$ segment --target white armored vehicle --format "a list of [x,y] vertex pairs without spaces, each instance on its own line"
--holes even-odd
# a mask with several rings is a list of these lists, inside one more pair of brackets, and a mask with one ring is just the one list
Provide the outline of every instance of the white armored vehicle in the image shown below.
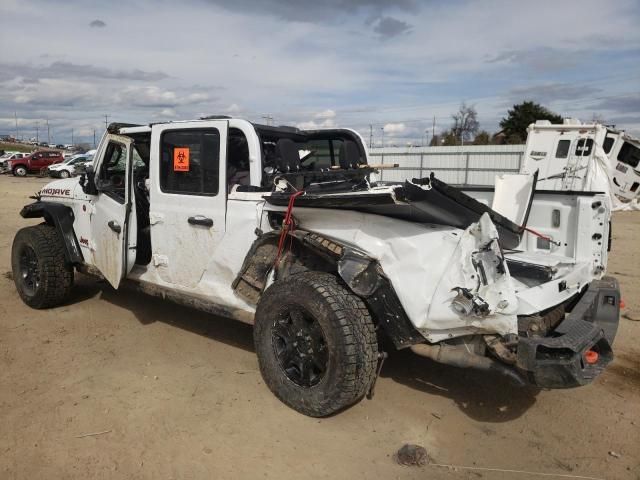
[[605,276],[610,212],[605,194],[582,191],[536,191],[536,174],[501,177],[494,188],[462,192],[432,177],[398,184],[378,183],[361,136],[349,129],[304,130],[260,125],[229,117],[211,117],[200,120],[142,125],[112,124],[103,138],[92,163],[83,176],[50,182],[21,213],[24,218],[44,218],[42,225],[23,228],[16,235],[11,253],[15,284],[24,302],[35,308],[53,307],[67,300],[76,270],[102,276],[116,289],[123,281],[145,292],[254,325],[255,346],[264,382],[283,402],[305,415],[327,416],[354,403],[371,392],[385,356],[383,345],[390,344],[453,366],[496,371],[517,383],[552,388],[574,387],[591,382],[612,359],[612,345],[618,325],[620,295],[616,280]]

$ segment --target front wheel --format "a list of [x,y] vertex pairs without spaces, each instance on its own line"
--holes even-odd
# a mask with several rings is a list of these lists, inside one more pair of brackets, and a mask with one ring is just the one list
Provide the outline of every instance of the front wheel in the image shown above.
[[66,179],[70,177],[70,173],[66,170],[62,170],[60,173],[60,177],[64,179]]
[[19,166],[15,168],[14,167],[13,172],[14,176],[16,176],[23,177],[27,175],[27,171],[26,167],[22,166]]
[[257,307],[254,328],[254,340],[260,368],[265,383],[280,400],[300,413],[314,417],[321,417],[330,415],[359,401],[367,392],[374,380],[378,353],[376,332],[368,311],[361,299],[350,292],[331,274],[315,272],[306,272],[275,283],[265,291]]
[[62,240],[53,226],[44,224],[36,226],[27,227],[18,231],[14,239],[11,253],[13,278],[18,292],[23,301],[33,308],[41,309],[57,306],[64,302],[69,296],[73,282],[73,267],[66,262]]

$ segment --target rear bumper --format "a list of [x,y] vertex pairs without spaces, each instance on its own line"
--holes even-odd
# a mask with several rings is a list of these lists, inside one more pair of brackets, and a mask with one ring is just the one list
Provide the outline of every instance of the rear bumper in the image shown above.
[[[543,388],[569,388],[588,384],[599,375],[613,358],[612,345],[618,329],[620,292],[617,280],[612,277],[605,277],[600,280],[593,281],[568,316],[556,328],[551,336],[539,338],[520,337],[518,345],[517,368],[531,383]],[[588,351],[597,352],[597,361],[590,363],[585,359]]]

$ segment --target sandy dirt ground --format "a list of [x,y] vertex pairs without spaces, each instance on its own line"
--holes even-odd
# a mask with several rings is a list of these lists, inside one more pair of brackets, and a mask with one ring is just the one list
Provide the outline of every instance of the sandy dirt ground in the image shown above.
[[[116,291],[98,280],[80,275],[70,304],[43,312],[30,309],[19,300],[10,273],[10,246],[16,230],[32,222],[21,219],[17,212],[46,181],[42,179],[1,176],[0,181],[0,479],[85,479],[89,478],[158,479],[263,478],[342,478],[499,479],[574,478],[640,479],[640,322],[622,318],[614,347],[617,359],[594,384],[579,389],[548,391],[514,388],[499,377],[438,365],[407,352],[391,352],[378,383],[376,395],[335,416],[321,420],[304,417],[284,406],[269,392],[258,373],[250,326],[215,317],[128,291]],[[640,212],[615,214],[613,251],[608,270],[620,280],[628,311],[640,313]],[[424,445],[435,463],[479,468],[406,467],[395,464],[393,453],[406,442]],[[506,469],[558,474],[552,477],[482,470],[478,468]]]

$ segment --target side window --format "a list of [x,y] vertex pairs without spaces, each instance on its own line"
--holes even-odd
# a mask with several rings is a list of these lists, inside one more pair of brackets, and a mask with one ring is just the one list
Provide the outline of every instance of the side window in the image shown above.
[[637,147],[627,142],[625,142],[622,146],[618,154],[617,159],[621,162],[630,166],[635,169],[640,162],[640,148]]
[[603,149],[606,154],[609,154],[615,142],[615,138],[613,137],[607,136],[604,141],[603,144]]
[[121,203],[125,203],[125,179],[126,171],[127,151],[124,145],[114,142],[110,142],[107,147],[105,154],[96,182],[97,188]]
[[576,147],[575,154],[577,156],[590,156],[592,151],[593,145],[593,139],[590,138],[586,139],[582,139],[578,140]]
[[247,138],[243,132],[236,128],[230,128],[229,131],[227,149],[227,184],[229,189],[234,185],[250,185],[250,169],[249,150]]
[[569,151],[571,142],[570,140],[559,140],[558,144],[555,157],[558,158],[567,158],[568,156]]
[[191,129],[164,132],[161,137],[160,174],[160,187],[163,192],[211,196],[219,194],[220,135],[218,129]]

